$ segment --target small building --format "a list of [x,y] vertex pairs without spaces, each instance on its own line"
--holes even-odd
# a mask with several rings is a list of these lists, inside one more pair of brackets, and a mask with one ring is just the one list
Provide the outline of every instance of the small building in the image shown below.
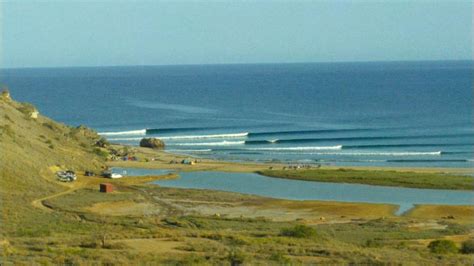
[[113,185],[109,183],[101,183],[100,186],[100,192],[107,193],[113,192]]
[[30,114],[30,118],[35,119],[37,119],[39,114],[40,113],[36,110],[33,110]]

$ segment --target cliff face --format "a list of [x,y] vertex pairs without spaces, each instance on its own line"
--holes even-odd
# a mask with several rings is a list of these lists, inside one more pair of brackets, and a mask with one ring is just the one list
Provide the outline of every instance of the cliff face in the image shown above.
[[100,137],[93,131],[84,127],[70,127],[38,114],[36,118],[30,114],[37,109],[31,104],[17,102],[3,94],[0,98],[0,193],[5,193],[10,195],[21,194],[27,197],[31,194],[36,195],[60,188],[56,180],[54,172],[60,169],[70,169],[78,171],[99,169],[104,163],[103,159],[94,153],[94,145]]

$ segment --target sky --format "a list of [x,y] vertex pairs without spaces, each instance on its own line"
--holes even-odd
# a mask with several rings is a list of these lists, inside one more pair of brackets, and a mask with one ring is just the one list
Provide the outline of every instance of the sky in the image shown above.
[[339,1],[178,1],[52,1],[0,0],[0,68],[33,67],[197,64],[304,62],[436,60],[472,60],[473,9],[471,1]]

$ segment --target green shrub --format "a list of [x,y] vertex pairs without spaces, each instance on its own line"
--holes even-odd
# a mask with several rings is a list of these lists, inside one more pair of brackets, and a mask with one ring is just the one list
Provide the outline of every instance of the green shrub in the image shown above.
[[230,251],[227,257],[227,258],[232,266],[242,265],[247,258],[247,257],[245,253],[238,249],[234,249]]
[[383,246],[381,242],[379,240],[375,239],[368,239],[365,244],[364,246],[366,247],[373,248],[378,248]]
[[471,240],[467,240],[462,243],[461,252],[464,254],[473,254],[474,252],[474,239],[469,239]]
[[428,246],[428,247],[432,253],[440,254],[457,253],[458,251],[458,249],[453,241],[449,240],[435,240],[431,242],[430,242]]
[[106,147],[110,145],[110,144],[106,139],[102,137],[103,138],[101,138],[97,141],[95,145],[99,147]]
[[291,260],[283,255],[282,253],[278,252],[277,253],[273,253],[269,258],[271,260],[277,262],[278,265],[289,265],[291,264]]
[[293,237],[300,238],[307,238],[312,237],[316,235],[316,230],[311,227],[304,225],[297,225],[291,228],[285,228],[281,230],[280,235],[283,236]]
[[94,150],[93,148],[93,152],[97,155],[101,157],[106,158],[109,156],[109,153],[106,151],[99,148],[95,148]]

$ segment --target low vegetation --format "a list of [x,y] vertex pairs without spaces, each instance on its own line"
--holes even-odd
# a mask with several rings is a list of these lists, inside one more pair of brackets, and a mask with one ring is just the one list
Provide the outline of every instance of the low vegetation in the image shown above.
[[296,225],[296,226],[289,228],[285,228],[281,230],[280,235],[283,236],[293,237],[300,238],[310,238],[315,236],[317,231],[313,228],[305,225]]
[[432,253],[441,254],[457,253],[458,251],[458,249],[453,241],[449,240],[436,240],[429,243],[428,247]]
[[474,254],[474,239],[469,239],[471,240],[467,240],[462,243],[461,249],[460,251],[464,254]]
[[472,177],[448,174],[412,172],[369,170],[358,170],[341,168],[336,170],[330,169],[311,169],[289,170],[267,170],[257,172],[266,176],[272,177],[312,181],[326,182],[345,183],[353,183],[386,186],[396,186],[416,188],[447,189],[466,190],[470,190],[474,189],[474,184],[472,181]]

